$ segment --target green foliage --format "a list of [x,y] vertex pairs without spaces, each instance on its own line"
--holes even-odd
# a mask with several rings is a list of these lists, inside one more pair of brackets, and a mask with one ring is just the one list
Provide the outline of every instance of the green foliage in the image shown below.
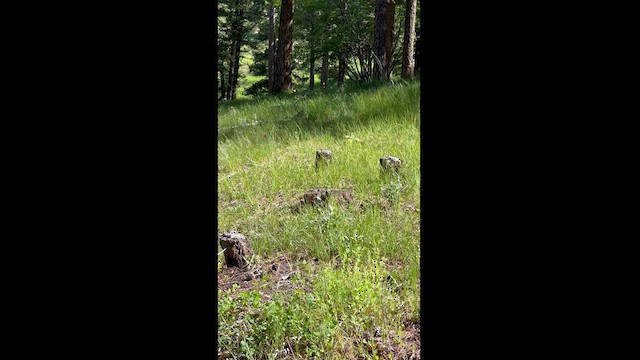
[[[402,188],[402,185],[399,179],[397,180],[392,179],[389,183],[385,184],[382,188],[383,196],[388,199],[392,203],[396,203],[400,196],[400,192]],[[396,174],[390,174],[389,178],[392,177]]]
[[244,94],[248,96],[256,95],[261,94],[266,94],[268,90],[268,83],[269,83],[268,79],[263,79],[254,83],[245,90],[244,89]]
[[[256,32],[264,18],[265,4],[263,0],[220,0],[217,2],[218,12],[217,45],[218,57],[217,70],[226,74],[229,70],[231,62],[231,50],[234,38],[237,38],[236,34],[240,35],[240,41],[243,46],[241,53],[246,53],[248,47],[251,54],[255,48],[259,48],[264,40],[264,33]],[[229,85],[229,79],[225,78],[225,84]],[[252,54],[249,58],[253,58]]]
[[[254,290],[239,292],[237,287],[219,294],[218,314],[219,328],[219,347],[238,357],[243,356],[249,359],[272,359],[284,352],[292,353],[296,358],[340,358],[340,354],[355,356],[351,345],[364,335],[379,332],[378,336],[391,340],[395,335],[391,328],[401,329],[403,320],[411,315],[410,302],[399,300],[394,287],[388,283],[388,272],[385,268],[384,259],[375,252],[359,247],[347,248],[340,254],[341,268],[324,267],[317,272],[313,287],[309,292],[298,290],[287,293],[276,293],[273,299],[265,300],[259,292]],[[366,351],[361,347],[358,352]]]
[[[369,0],[297,0],[295,5],[293,33],[294,44],[293,51],[293,82],[307,87],[311,55],[319,62],[314,65],[316,72],[322,53],[329,55],[329,77],[334,80],[337,76],[338,58],[339,54],[346,54],[348,67],[347,78],[352,80],[371,81],[368,77],[360,75],[359,71],[370,66],[373,37],[374,18],[373,13],[373,3]],[[272,6],[272,1],[240,0],[219,0],[218,5],[218,70],[228,73],[232,30],[234,26],[242,31],[243,54],[249,54],[253,61],[249,66],[250,73],[257,76],[267,76],[268,7]],[[395,14],[394,35],[394,75],[400,72],[402,43],[404,28],[404,2],[398,2]],[[420,7],[418,1],[416,24],[416,42],[420,42]],[[276,17],[275,30],[277,38],[279,22]],[[274,1],[273,6],[279,10],[280,1]],[[237,94],[243,94],[239,88]],[[258,91],[255,95],[262,93]]]

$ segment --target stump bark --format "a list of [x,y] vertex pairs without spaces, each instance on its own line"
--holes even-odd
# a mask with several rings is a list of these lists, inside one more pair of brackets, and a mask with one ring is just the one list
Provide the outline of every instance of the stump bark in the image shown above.
[[329,189],[328,191],[330,195],[337,199],[339,202],[344,203],[349,203],[353,200],[354,192],[353,190],[333,189]]
[[402,160],[398,158],[394,157],[390,155],[386,155],[386,156],[382,158],[381,157],[379,161],[383,171],[393,170],[397,172],[401,166],[402,164]]
[[327,189],[323,188],[316,188],[318,189],[313,189],[306,191],[303,195],[302,202],[309,205],[319,206],[323,206],[327,200],[329,193]]
[[228,267],[235,267],[244,268],[248,266],[253,252],[247,240],[246,236],[235,231],[231,231],[219,235],[219,241],[221,246],[224,250],[225,262]]
[[321,149],[316,151],[316,169],[319,165],[323,164],[327,164],[331,161],[332,157],[332,152],[328,149]]
[[353,190],[318,188],[305,191],[300,197],[300,201],[291,207],[291,211],[297,212],[301,207],[307,205],[324,207],[330,197],[336,198],[339,203],[349,203],[353,200],[354,194]]

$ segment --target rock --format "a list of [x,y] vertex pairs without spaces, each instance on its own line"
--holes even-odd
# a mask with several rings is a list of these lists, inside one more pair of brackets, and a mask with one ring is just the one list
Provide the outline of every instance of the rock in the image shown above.
[[321,149],[316,151],[316,169],[319,165],[323,164],[327,164],[330,163],[332,158],[332,154],[330,150],[328,149]]
[[386,157],[380,158],[379,162],[383,170],[393,170],[397,172],[401,166],[402,164],[402,160],[398,158],[388,155],[384,156]]
[[238,267],[243,268],[247,267],[250,260],[253,254],[245,235],[242,234],[235,231],[228,232],[219,235],[219,241],[222,248],[225,249],[224,254],[227,267]]

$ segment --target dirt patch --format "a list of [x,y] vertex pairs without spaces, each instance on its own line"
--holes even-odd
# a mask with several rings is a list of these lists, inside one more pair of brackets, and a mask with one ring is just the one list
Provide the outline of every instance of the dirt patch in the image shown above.
[[398,331],[399,336],[388,338],[385,341],[381,335],[382,329],[378,328],[371,332],[366,333],[363,338],[355,340],[355,344],[357,348],[366,350],[368,357],[364,354],[359,354],[359,358],[369,358],[375,353],[380,358],[404,359],[409,360],[420,360],[420,323],[407,322],[402,330]]
[[393,358],[415,360],[420,360],[421,340],[421,334],[420,323],[410,322],[405,324],[405,328],[403,331],[403,345],[398,347],[396,352]]
[[[231,288],[237,284],[242,290],[257,290],[263,297],[263,301],[270,301],[276,292],[289,292],[297,289],[310,290],[308,280],[314,276],[305,272],[303,280],[298,262],[285,256],[278,256],[273,258],[261,259],[258,264],[246,269],[242,269],[235,267],[230,267],[223,266],[222,270],[218,273],[218,289],[223,291]],[[306,262],[309,266],[313,266],[319,263],[317,258],[313,258]]]
[[401,206],[402,210],[406,212],[415,212],[419,213],[420,212],[420,208],[417,208],[413,202],[409,201],[402,203]]
[[251,288],[255,282],[261,278],[263,274],[259,269],[243,269],[236,267],[228,267],[224,266],[218,274],[218,289],[223,291],[232,288],[235,283],[244,289]]

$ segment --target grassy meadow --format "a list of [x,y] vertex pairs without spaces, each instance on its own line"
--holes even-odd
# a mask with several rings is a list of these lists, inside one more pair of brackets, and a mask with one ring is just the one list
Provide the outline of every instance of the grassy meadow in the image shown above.
[[[252,359],[418,359],[420,344],[420,82],[416,81],[387,84],[348,85],[343,89],[305,91],[303,87],[291,94],[219,102],[218,125],[218,232],[235,230],[246,235],[255,253],[250,270],[257,274],[252,280],[238,280],[236,269],[225,267],[223,254],[218,256],[218,358]],[[331,198],[325,207],[303,206],[292,212],[302,193],[317,187],[353,190],[353,199],[347,204]],[[382,172],[378,159],[388,154],[400,158],[404,164],[398,174]],[[316,149],[331,149],[332,163],[315,168]]]

